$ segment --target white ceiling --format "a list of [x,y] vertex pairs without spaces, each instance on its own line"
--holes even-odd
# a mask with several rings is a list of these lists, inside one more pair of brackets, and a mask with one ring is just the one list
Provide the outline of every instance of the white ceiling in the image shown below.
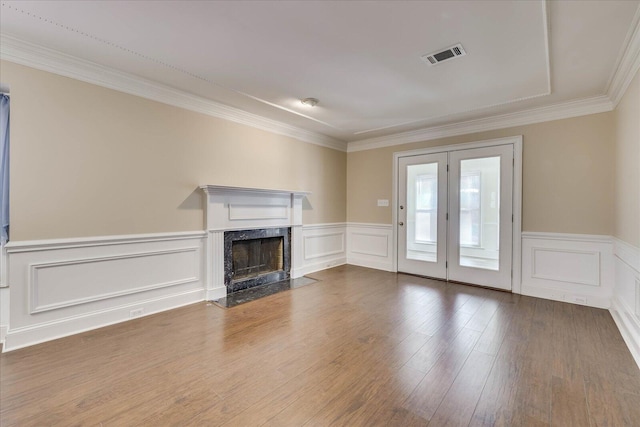
[[[546,106],[605,95],[633,31],[638,24],[640,1],[482,1],[288,1],[2,1],[0,27],[2,35],[42,46],[153,81],[283,123],[349,142]],[[468,55],[433,66],[427,65],[420,56],[458,43],[462,44]],[[317,97],[321,103],[314,109],[301,105],[300,98]]]

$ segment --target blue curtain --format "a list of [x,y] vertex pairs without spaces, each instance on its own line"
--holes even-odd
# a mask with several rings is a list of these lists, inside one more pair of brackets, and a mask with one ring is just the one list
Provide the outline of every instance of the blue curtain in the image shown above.
[[9,108],[10,100],[9,96],[2,94],[0,100],[0,228],[0,242],[3,246],[9,239],[9,136]]

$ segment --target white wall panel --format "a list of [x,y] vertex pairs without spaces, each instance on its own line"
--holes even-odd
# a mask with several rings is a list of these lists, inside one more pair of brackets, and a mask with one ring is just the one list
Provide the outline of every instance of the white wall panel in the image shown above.
[[12,242],[7,246],[8,256],[10,292],[9,326],[4,347],[6,351],[68,335],[191,303],[204,300],[204,265],[203,260],[204,232],[190,232],[147,235],[54,240],[34,242]]
[[613,247],[610,236],[599,236],[552,233],[533,233],[529,232],[522,235],[522,284],[521,293],[527,295],[597,307],[604,308],[610,307],[614,282]]
[[347,262],[350,264],[373,268],[388,271],[393,271],[392,251],[392,225],[383,224],[347,223]]
[[198,282],[200,278],[200,263],[201,255],[200,246],[191,248],[90,258],[80,258],[54,262],[34,263],[29,266],[30,272],[28,277],[31,313],[46,311],[164,287],[187,283]]
[[532,261],[532,272],[531,277],[537,279],[556,281],[594,286],[600,286],[600,251],[586,251],[564,250],[541,248],[533,246],[531,249]]
[[304,253],[305,260],[310,260],[338,254],[344,255],[345,249],[345,232],[342,230],[339,232],[304,236]]
[[0,288],[0,343],[4,343],[6,334],[8,329],[9,321],[9,304],[10,292],[9,288]]
[[611,310],[612,315],[625,341],[640,368],[640,249],[618,239],[614,239],[615,285]]
[[302,236],[303,272],[307,274],[346,263],[346,223],[335,223],[333,224],[315,224],[302,227]]

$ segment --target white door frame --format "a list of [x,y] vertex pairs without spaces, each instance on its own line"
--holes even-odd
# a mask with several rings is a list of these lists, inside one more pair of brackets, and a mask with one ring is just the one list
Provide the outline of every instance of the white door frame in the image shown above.
[[392,271],[397,272],[398,242],[398,220],[397,216],[399,187],[398,176],[398,162],[400,157],[446,152],[456,150],[512,144],[514,149],[513,192],[513,213],[514,217],[513,226],[512,267],[513,272],[512,283],[512,293],[521,294],[521,266],[522,262],[521,253],[522,241],[521,237],[522,231],[522,145],[523,139],[522,135],[509,137],[459,144],[445,145],[393,153],[392,220]]

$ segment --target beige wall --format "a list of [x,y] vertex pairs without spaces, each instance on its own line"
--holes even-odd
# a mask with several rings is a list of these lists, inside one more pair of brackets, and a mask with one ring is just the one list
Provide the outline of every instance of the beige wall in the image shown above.
[[616,135],[615,164],[615,226],[614,235],[620,239],[640,248],[640,72],[637,72],[635,77],[615,111],[615,131]]
[[346,154],[231,122],[196,113],[7,62],[1,62],[0,69],[1,82],[11,87],[11,237],[13,241],[56,238],[198,230],[203,230],[203,215],[199,185],[208,184],[287,189],[311,191],[303,216],[304,224],[345,222],[346,202]]
[[376,207],[376,199],[392,199],[392,163],[393,153],[412,149],[478,141],[523,134],[523,231],[596,234],[610,235],[613,231],[613,211],[614,113],[598,114],[549,122],[378,149],[349,153],[347,173],[347,221],[390,224],[392,216],[391,207]]
[[304,210],[304,224],[350,221],[390,224],[392,207],[376,207],[376,199],[391,199],[393,152],[518,135],[524,135],[523,172],[523,230],[536,231],[614,235],[636,246],[640,245],[639,215],[640,209],[639,144],[639,85],[637,76],[615,112],[601,114],[352,153],[344,153],[234,123],[6,62],[0,62],[1,83],[10,85],[12,95],[11,150],[11,240],[19,240],[196,230],[204,228],[199,184],[212,184],[280,188],[312,191]]

